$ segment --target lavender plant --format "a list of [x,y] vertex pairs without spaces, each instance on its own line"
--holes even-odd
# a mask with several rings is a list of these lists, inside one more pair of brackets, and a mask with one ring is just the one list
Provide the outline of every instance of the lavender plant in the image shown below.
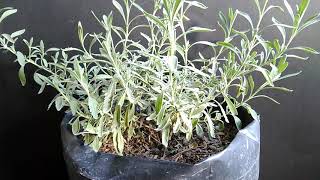
[[[216,30],[203,27],[193,27],[187,28],[186,23],[189,19],[186,14],[190,9],[195,8],[207,9],[205,5],[198,1],[178,0],[155,0],[151,11],[146,10],[133,0],[124,0],[120,2],[113,0],[113,4],[123,20],[124,27],[113,25],[113,14],[104,15],[100,18],[93,14],[96,19],[103,29],[102,33],[85,33],[81,23],[78,24],[78,34],[81,48],[46,48],[42,40],[36,44],[32,39],[23,41],[27,48],[27,52],[17,51],[15,45],[24,30],[17,31],[11,34],[1,34],[0,41],[0,48],[15,55],[20,66],[19,76],[22,86],[26,84],[25,65],[31,65],[37,68],[34,74],[34,81],[40,85],[39,95],[48,86],[53,87],[58,93],[48,107],[54,106],[58,110],[67,109],[72,113],[73,117],[70,123],[74,135],[82,137],[85,144],[98,151],[104,142],[113,142],[114,149],[120,156],[123,152],[125,143],[130,141],[141,122],[151,121],[156,124],[155,130],[162,134],[162,145],[167,146],[173,134],[184,134],[186,140],[190,140],[195,132],[199,136],[207,136],[214,137],[217,126],[230,122],[230,116],[239,130],[242,126],[242,121],[238,116],[238,108],[242,107],[246,108],[253,118],[257,119],[258,115],[250,104],[251,100],[258,98],[266,98],[278,103],[274,98],[262,94],[266,90],[273,90],[292,91],[284,87],[277,87],[276,82],[295,76],[301,73],[285,74],[290,59],[306,60],[308,58],[295,55],[295,51],[303,51],[313,54],[319,53],[310,47],[298,46],[292,46],[295,37],[306,28],[320,21],[319,14],[304,19],[310,0],[302,0],[295,11],[288,2],[284,0],[284,8],[278,6],[270,5],[269,0],[260,1],[253,0],[258,10],[258,21],[254,22],[247,13],[237,10],[229,9],[226,14],[219,13],[220,20],[219,24],[224,33],[224,39],[218,42],[198,41],[191,43],[188,39],[189,33],[212,32]],[[261,23],[268,14],[276,10],[286,12],[291,16],[292,22],[288,24],[281,23],[276,18],[272,18],[272,24],[265,26]],[[207,57],[198,52],[197,58],[191,58],[189,53],[194,53],[194,47],[199,45],[208,46],[212,51],[212,57]],[[264,32],[272,28],[278,30],[282,36],[271,40],[265,39]],[[16,9],[4,8],[1,12],[0,22],[8,16],[15,13]],[[249,25],[248,30],[240,30],[235,25],[235,21],[247,21]],[[258,84],[252,74],[256,72],[260,73],[265,80],[262,84]],[[133,33],[140,35],[139,39],[148,42],[144,44],[132,37]],[[138,16],[133,16],[133,11],[140,12]],[[138,20],[145,23],[135,25]],[[219,100],[222,96],[223,102]],[[227,105],[226,109],[223,104]]]

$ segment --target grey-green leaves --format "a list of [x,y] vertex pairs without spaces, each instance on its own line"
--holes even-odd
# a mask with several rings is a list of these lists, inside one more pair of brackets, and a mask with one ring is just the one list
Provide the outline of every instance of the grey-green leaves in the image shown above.
[[250,25],[252,30],[254,30],[254,28],[252,20],[250,16],[248,16],[250,15],[246,13],[238,10],[237,9],[236,14],[238,14],[242,16],[248,21]]
[[274,86],[272,78],[270,77],[270,73],[264,68],[257,66],[254,67],[258,68],[256,70],[262,73],[262,74],[270,86]]
[[21,81],[22,86],[25,86],[26,82],[25,68],[26,62],[25,56],[20,52],[18,51],[16,54],[18,63],[19,63],[21,67],[20,67],[18,75],[19,75],[20,83]]
[[[267,1],[254,0],[259,12],[254,21],[248,13],[237,10],[229,9],[226,14],[219,13],[219,25],[226,36],[218,42],[202,41],[189,42],[189,33],[214,33],[215,29],[195,26],[186,27],[188,11],[194,7],[206,9],[205,5],[199,1],[179,0],[156,0],[153,8],[147,10],[136,1],[122,0],[112,0],[115,10],[123,20],[124,26],[113,26],[113,14],[103,15],[101,19],[94,15],[104,31],[100,33],[85,33],[82,24],[78,22],[78,33],[81,49],[70,47],[64,49],[58,48],[47,49],[43,41],[23,40],[27,50],[25,54],[15,48],[16,43],[25,30],[1,34],[0,39],[0,48],[14,54],[20,66],[18,74],[22,85],[26,84],[25,66],[29,64],[36,68],[33,78],[40,87],[41,94],[46,86],[50,86],[57,90],[57,95],[50,104],[55,106],[58,111],[67,109],[74,117],[70,123],[73,134],[82,136],[85,144],[98,151],[104,143],[112,143],[115,153],[123,155],[125,146],[133,137],[138,139],[142,126],[153,128],[159,135],[162,145],[168,147],[173,134],[183,136],[187,142],[192,139],[195,132],[199,137],[208,136],[215,139],[216,132],[223,130],[224,123],[234,123],[239,130],[243,127],[241,114],[239,108],[243,107],[256,121],[260,118],[249,104],[251,100],[258,98],[266,98],[278,103],[275,99],[264,94],[264,90],[281,90],[287,92],[292,91],[284,87],[278,87],[276,82],[298,75],[300,73],[286,74],[290,59],[308,59],[294,54],[295,50],[315,54],[320,54],[316,49],[299,45],[291,47],[295,37],[304,29],[320,21],[320,13],[303,20],[310,1],[302,0],[295,10],[288,0],[284,0],[284,8],[272,5]],[[274,17],[271,24],[266,24],[266,14],[271,13],[273,9],[285,9],[292,19],[292,23],[281,23]],[[15,13],[16,9],[6,8],[1,10],[0,21]],[[264,34],[267,28],[281,32],[278,37],[267,39]],[[135,17],[131,17],[133,8],[139,12]],[[197,49],[193,46],[202,46],[207,47],[204,54],[201,47]],[[236,26],[244,21],[247,28]],[[146,40],[147,44],[140,43],[140,40]],[[136,24],[132,22],[143,22],[143,24]],[[144,20],[134,21],[139,18],[144,18]]]
[[78,33],[79,39],[82,45],[84,42],[84,33],[83,28],[81,22],[78,22]]
[[24,35],[25,29],[23,29],[12,33],[11,35],[11,39],[12,37],[13,39],[22,35],[23,33]]
[[18,73],[20,81],[23,87],[24,86],[26,85],[26,77],[24,69],[24,66],[21,66],[19,70],[19,73]]
[[237,116],[238,114],[236,107],[233,102],[229,99],[230,98],[225,95],[224,98],[226,101],[228,107],[230,111],[233,116]]
[[94,97],[90,96],[88,98],[88,103],[89,109],[91,113],[91,115],[92,115],[94,119],[98,119],[99,115],[98,117],[99,114],[98,103],[97,101]]
[[16,9],[8,8],[4,8],[3,10],[5,11],[1,14],[0,19],[0,23],[3,23],[1,22],[9,16],[16,13],[18,11]]
[[294,13],[291,6],[288,2],[287,0],[284,0],[284,3],[293,21],[294,21],[295,17]]
[[16,53],[18,64],[19,62],[20,66],[25,66],[26,62],[25,56],[19,51]]
[[197,1],[188,1],[186,0],[185,3],[189,4],[189,5],[197,7],[203,9],[207,9],[208,7],[202,3]]
[[163,103],[164,94],[162,93],[160,94],[159,94],[155,103],[155,107],[156,113],[159,113],[162,107]]
[[72,133],[74,134],[78,134],[80,130],[81,126],[80,124],[79,117],[75,119],[72,123]]
[[293,50],[299,50],[309,53],[318,55],[319,53],[319,52],[312,48],[308,47],[301,46],[299,47],[294,47],[290,49]]
[[124,19],[126,19],[126,17],[123,9],[120,3],[115,0],[112,0],[113,4],[119,12]]
[[113,143],[115,147],[116,152],[121,155],[122,155],[124,149],[124,145],[125,141],[123,137],[122,132],[119,130],[115,130],[117,131],[113,132]]

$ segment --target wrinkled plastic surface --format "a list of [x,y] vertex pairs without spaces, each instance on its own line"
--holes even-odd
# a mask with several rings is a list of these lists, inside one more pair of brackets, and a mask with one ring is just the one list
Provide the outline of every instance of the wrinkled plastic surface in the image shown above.
[[174,180],[197,180],[201,179],[216,180],[258,180],[259,174],[260,140],[260,123],[256,120],[252,122],[238,133],[235,138],[227,148],[222,152],[210,157],[202,162],[195,165],[184,164],[161,160],[157,160],[135,157],[122,157],[115,155],[98,152],[94,152],[90,147],[82,145],[83,143],[71,133],[67,124],[71,117],[70,115],[66,115],[61,125],[62,139],[64,151],[64,155],[68,170],[70,179],[75,180],[89,179],[98,180]]

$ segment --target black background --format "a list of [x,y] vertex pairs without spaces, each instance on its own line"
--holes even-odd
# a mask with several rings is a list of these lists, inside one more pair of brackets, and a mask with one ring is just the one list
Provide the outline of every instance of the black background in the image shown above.
[[[320,63],[319,56],[312,56],[308,62],[294,62],[290,63],[291,73],[303,69],[303,74],[299,77],[282,82],[281,85],[289,87],[295,91],[289,94],[267,93],[280,101],[282,105],[277,105],[265,100],[258,100],[253,103],[262,117],[261,158],[261,180],[320,180],[320,130],[319,112],[320,104]],[[0,179],[66,179],[66,172],[61,151],[59,123],[63,116],[63,112],[47,111],[46,108],[56,92],[47,89],[43,95],[37,95],[38,87],[29,79],[27,87],[21,87],[17,75],[18,65],[12,62],[14,58],[1,54],[0,61]],[[83,23],[85,30],[91,32],[100,30],[90,13],[92,9],[97,15],[108,14],[112,8],[110,0],[4,0],[0,6],[12,6],[19,9],[19,13],[7,20],[1,27],[1,32],[11,32],[18,29],[27,28],[25,38],[33,37],[37,40],[43,39],[47,46],[65,47],[72,46],[78,46],[76,31],[76,26],[79,19]],[[255,13],[253,1],[241,0],[211,0],[206,2],[210,8],[206,11],[194,11],[191,16],[193,24],[218,28],[216,23],[218,11],[226,11],[228,7],[238,8],[247,12],[254,17]],[[320,49],[320,39],[318,33],[320,29],[320,24],[308,29],[295,42]],[[194,37],[198,39],[217,40],[223,38],[220,31],[213,34],[206,34]],[[320,1],[312,0],[309,15],[320,10]],[[289,22],[289,17],[282,17],[283,13],[275,12],[271,16],[281,16],[282,22]],[[278,31],[267,31],[267,37],[279,36]],[[282,0],[270,0],[276,4],[282,4]],[[290,4],[296,4],[299,0],[290,0]]]

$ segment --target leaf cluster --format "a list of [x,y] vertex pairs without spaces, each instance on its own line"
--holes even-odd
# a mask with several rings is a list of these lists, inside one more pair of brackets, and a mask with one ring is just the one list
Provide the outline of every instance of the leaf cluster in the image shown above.
[[[292,42],[300,32],[311,25],[320,22],[319,13],[304,20],[305,13],[311,0],[302,0],[295,11],[288,2],[284,0],[284,8],[278,6],[270,5],[268,0],[263,1],[253,0],[258,10],[258,21],[254,22],[248,13],[237,10],[229,9],[227,13],[219,13],[219,25],[225,35],[224,40],[215,43],[206,41],[198,41],[190,43],[187,36],[192,33],[209,33],[216,30],[203,27],[194,27],[186,28],[187,12],[192,8],[206,9],[206,6],[198,1],[178,0],[155,0],[151,11],[147,11],[134,0],[124,0],[120,2],[113,0],[114,7],[123,19],[124,27],[116,26],[113,22],[113,14],[104,15],[100,18],[93,14],[97,21],[104,30],[99,33],[86,33],[81,23],[78,24],[78,34],[81,48],[46,48],[43,42],[36,44],[33,39],[23,41],[27,48],[27,52],[23,53],[15,49],[16,42],[24,30],[18,31],[11,34],[1,34],[0,41],[0,48],[15,54],[20,65],[19,75],[22,85],[27,84],[24,69],[27,64],[37,67],[33,80],[40,85],[39,95],[48,86],[53,87],[58,93],[49,106],[54,106],[59,111],[66,108],[73,114],[73,118],[70,122],[73,134],[82,136],[86,145],[90,145],[97,152],[104,142],[112,142],[117,153],[121,155],[124,150],[124,144],[135,136],[142,118],[146,121],[152,121],[162,136],[162,145],[167,146],[173,134],[181,134],[185,135],[186,140],[190,140],[195,132],[199,136],[204,136],[207,130],[209,137],[215,137],[216,130],[233,120],[239,130],[242,126],[237,109],[243,106],[256,120],[259,116],[249,104],[252,99],[259,98],[267,98],[277,103],[274,99],[262,93],[267,89],[292,91],[286,88],[276,86],[276,82],[300,74],[285,74],[290,59],[307,60],[293,53],[300,50],[314,54],[319,54],[316,50],[305,46],[292,47]],[[263,27],[262,22],[267,14],[276,10],[287,12],[293,20],[288,24],[279,22],[276,18],[272,18],[272,24]],[[207,58],[199,52],[195,59],[190,59],[190,53],[194,53],[193,48],[200,45],[210,47],[213,55]],[[281,37],[270,40],[265,39],[264,32],[273,28],[280,32]],[[0,22],[8,16],[15,13],[16,9],[4,8],[1,12]],[[247,21],[250,26],[245,30],[238,29],[235,25],[235,21]],[[262,84],[258,84],[252,74],[256,72],[260,74],[266,79]],[[145,45],[134,39],[133,34],[138,32],[140,40],[146,41]],[[135,25],[141,18],[146,22]],[[134,10],[140,13],[136,16],[131,15]]]

